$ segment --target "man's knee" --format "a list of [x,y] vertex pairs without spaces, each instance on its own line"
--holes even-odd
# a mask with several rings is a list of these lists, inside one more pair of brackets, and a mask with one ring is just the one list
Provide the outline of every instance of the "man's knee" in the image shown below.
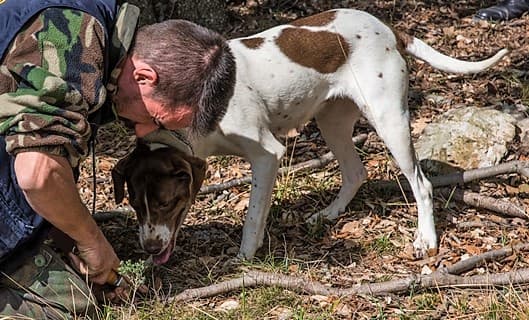
[[18,314],[37,319],[68,319],[77,316],[81,316],[91,319],[97,319],[97,302],[86,282],[77,275],[63,260],[56,252],[47,245],[42,244],[36,253],[23,258],[20,266],[13,271],[4,272],[4,267],[0,279],[0,315],[11,315]]

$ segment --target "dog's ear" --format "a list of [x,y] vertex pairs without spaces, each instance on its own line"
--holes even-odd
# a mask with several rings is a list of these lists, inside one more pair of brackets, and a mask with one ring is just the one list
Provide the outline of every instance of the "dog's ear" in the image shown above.
[[[130,171],[134,166],[134,159],[139,159],[143,153],[148,152],[149,148],[144,140],[137,138],[135,149],[124,158],[118,161],[118,162],[112,170],[111,174],[112,176],[114,191],[114,195],[116,204],[120,204],[123,200],[125,195],[124,193],[124,189],[126,181],[126,178]],[[134,192],[132,185],[128,185],[129,196],[133,196]]]
[[190,165],[192,170],[192,174],[193,180],[192,178],[191,193],[192,191],[191,198],[194,200],[199,191],[201,187],[206,174],[207,167],[207,163],[206,161],[196,157],[188,156],[186,159]]
[[127,165],[130,159],[130,155],[126,157],[118,161],[118,162],[112,170],[111,174],[112,176],[113,185],[115,201],[116,204],[120,204],[124,198],[124,190],[126,179]]

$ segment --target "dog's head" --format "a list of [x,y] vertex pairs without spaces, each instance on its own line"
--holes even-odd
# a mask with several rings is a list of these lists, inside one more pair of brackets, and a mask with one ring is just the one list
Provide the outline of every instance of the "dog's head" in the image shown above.
[[118,162],[112,171],[112,176],[116,203],[121,203],[124,197],[124,187],[126,181],[130,204],[136,212],[139,223],[139,230],[140,244],[145,251],[153,256],[154,263],[161,264],[166,263],[174,249],[178,231],[203,182],[207,166],[204,160],[188,155],[173,147],[149,144],[139,138],[136,147],[129,155]]

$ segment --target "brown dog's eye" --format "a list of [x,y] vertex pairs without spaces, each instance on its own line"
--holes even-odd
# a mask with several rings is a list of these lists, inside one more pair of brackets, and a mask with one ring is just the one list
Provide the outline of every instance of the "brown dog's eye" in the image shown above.
[[171,199],[171,200],[159,203],[158,206],[159,208],[163,210],[164,209],[170,209],[172,206],[174,202],[173,203],[173,199]]
[[172,176],[179,180],[185,180],[190,179],[190,174],[184,171],[179,171],[177,172],[172,174]]

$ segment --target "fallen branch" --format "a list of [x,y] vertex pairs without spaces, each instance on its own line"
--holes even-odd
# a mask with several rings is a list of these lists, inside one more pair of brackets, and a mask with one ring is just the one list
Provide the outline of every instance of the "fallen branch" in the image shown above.
[[[448,188],[442,189],[438,189],[441,187],[460,185],[476,180],[490,177],[502,174],[516,173],[523,174],[529,166],[529,161],[510,161],[496,166],[474,169],[462,172],[459,172],[441,176],[432,177],[429,179],[435,189],[434,191],[439,192],[447,198],[451,198],[477,208],[481,208],[496,212],[507,216],[527,219],[529,216],[525,209],[518,206],[508,201],[486,196],[471,192],[458,189],[453,190]],[[412,191],[408,181],[403,179],[398,182],[392,181],[379,181],[372,186],[378,189],[385,190]]]
[[132,210],[112,210],[108,211],[101,211],[97,212],[92,215],[93,219],[98,222],[104,222],[118,218],[123,218],[128,216],[129,215],[133,215],[136,213]]
[[529,216],[527,212],[522,208],[508,201],[482,195],[464,190],[457,189],[455,190],[445,188],[435,191],[440,193],[447,198],[451,198],[477,208],[481,208],[500,213],[506,216],[527,219]]
[[485,229],[497,227],[498,225],[497,223],[490,221],[464,221],[456,224],[456,228],[459,230],[469,229],[482,228],[487,228]]
[[[453,199],[473,207],[485,209],[510,217],[514,217],[526,219],[529,217],[525,209],[518,206],[508,201],[482,195],[465,190],[457,189],[443,188],[441,189],[434,189],[434,193],[439,193],[444,197],[448,199]],[[379,181],[372,183],[370,187],[379,190],[400,192],[404,191],[411,192],[411,188],[407,182],[408,181],[399,181],[399,183],[392,181]]]
[[430,178],[431,183],[435,187],[440,187],[454,185],[462,185],[472,181],[504,174],[517,173],[525,176],[529,168],[529,161],[517,161],[511,161],[488,167],[469,170]]
[[466,272],[484,264],[487,262],[499,260],[512,254],[516,252],[529,250],[529,243],[523,243],[513,246],[509,246],[493,250],[488,251],[482,254],[470,257],[468,259],[462,260],[448,267],[437,270],[436,272],[449,274],[454,275],[459,275],[462,273]]
[[529,178],[529,167],[523,167],[525,168],[520,168],[518,171],[519,174],[527,178]]
[[414,274],[400,279],[377,283],[367,283],[348,288],[333,288],[316,281],[311,281],[300,277],[256,271],[247,272],[240,277],[204,287],[185,290],[179,294],[170,298],[169,302],[181,302],[214,296],[245,288],[264,286],[277,286],[303,294],[320,295],[346,296],[355,294],[374,295],[383,295],[391,293],[400,293],[435,288],[447,287],[468,288],[478,288],[529,283],[529,268],[502,273],[470,276],[458,276],[462,273],[466,272],[488,262],[502,259],[516,252],[529,250],[529,243],[523,243],[486,252],[455,263],[451,266],[440,269],[429,275]]
[[[310,169],[320,168],[326,165],[334,159],[332,152],[329,152],[318,158],[310,160],[287,167],[283,167],[278,170],[278,175],[296,172],[301,170]],[[244,184],[251,183],[252,177],[248,176],[243,178],[233,179],[226,182],[217,184],[204,186],[200,189],[199,194],[204,194],[222,191],[230,188]],[[367,134],[361,134],[352,138],[355,145],[365,142],[367,138]]]
[[[429,179],[434,188],[462,185],[470,182],[476,180],[492,177],[497,175],[514,173],[523,174],[529,167],[529,161],[511,161],[509,162],[503,163],[496,166],[474,169],[438,176],[430,177]],[[411,191],[411,187],[406,179],[399,179],[399,183],[392,181],[381,181],[377,182],[377,188],[402,189],[405,191]]]
[[[430,178],[432,185],[436,188],[448,186],[461,185],[472,181],[503,174],[516,173],[529,178],[529,162],[516,160],[504,163],[494,166],[469,170]],[[509,202],[471,192],[459,190],[442,190],[439,191],[447,197],[452,197],[456,200],[477,208],[482,208],[503,214],[507,216],[522,218],[529,218],[526,210],[515,205]],[[304,169],[312,169],[322,167],[334,159],[333,153],[329,152],[319,158],[300,163],[293,166],[280,168],[278,173],[283,174],[287,172],[295,172]],[[225,190],[235,186],[251,182],[252,177],[249,176],[238,179],[234,179],[223,183],[212,185],[202,187],[199,193],[203,194]],[[411,189],[407,180],[402,180],[398,183],[391,181],[377,182],[376,188],[410,191]],[[353,138],[355,144],[365,141],[368,135],[360,135]]]
[[384,282],[363,284],[348,288],[333,288],[316,281],[311,281],[303,278],[280,274],[252,271],[245,273],[241,277],[205,287],[186,290],[175,296],[168,298],[169,302],[181,302],[210,297],[245,288],[264,286],[276,286],[296,292],[305,294],[331,296],[370,295],[376,296],[394,293],[401,293],[436,288],[446,288],[450,287],[465,288],[478,288],[504,286],[509,285],[524,284],[529,282],[529,268],[495,274],[478,275],[467,277],[435,272],[429,275],[414,274],[405,278]]

